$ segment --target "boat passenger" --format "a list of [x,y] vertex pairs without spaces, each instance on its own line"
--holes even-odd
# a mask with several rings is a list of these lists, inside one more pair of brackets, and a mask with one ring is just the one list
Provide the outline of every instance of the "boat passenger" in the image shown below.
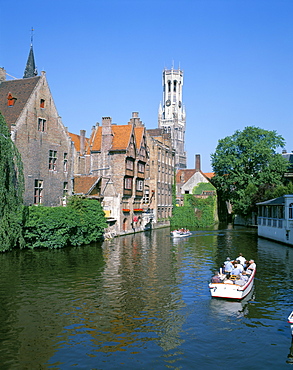
[[241,272],[241,274],[244,269],[243,265],[237,260],[236,260],[233,262],[237,264],[237,268],[239,268]]
[[240,264],[244,265],[246,261],[247,260],[243,257],[242,253],[239,253],[238,257],[235,259],[240,262]]
[[238,264],[236,263],[234,263],[233,268],[231,272],[231,276],[232,275],[240,276],[242,271],[241,270],[238,266]]
[[224,273],[229,274],[230,274],[233,268],[233,264],[231,262],[229,257],[227,257],[225,262],[224,263]]
[[256,267],[256,263],[255,265],[254,260],[250,260],[249,263],[249,265],[246,270],[247,272],[247,273],[251,274]]
[[246,282],[248,281],[248,277],[246,271],[243,271],[240,277],[240,279]]

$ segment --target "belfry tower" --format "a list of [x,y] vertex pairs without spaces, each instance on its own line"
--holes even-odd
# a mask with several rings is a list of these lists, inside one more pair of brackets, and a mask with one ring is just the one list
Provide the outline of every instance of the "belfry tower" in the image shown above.
[[182,102],[183,72],[181,69],[176,70],[172,68],[171,70],[164,69],[163,74],[163,106],[161,102],[160,104],[158,118],[158,126],[166,132],[170,133],[173,147],[175,150],[175,168],[178,169],[186,168],[187,164],[186,153],[184,149],[185,145],[185,133],[186,119],[185,108]]

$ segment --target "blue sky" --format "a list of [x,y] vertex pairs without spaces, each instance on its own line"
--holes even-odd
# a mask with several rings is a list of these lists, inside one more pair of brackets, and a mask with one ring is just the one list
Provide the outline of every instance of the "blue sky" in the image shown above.
[[138,113],[147,128],[157,128],[158,107],[162,97],[162,69],[180,66],[184,73],[183,100],[187,112],[186,143],[189,168],[194,168],[194,154],[201,154],[203,172],[211,172],[210,154],[214,152],[219,139],[232,135],[235,131],[251,125],[275,131],[284,137],[287,151],[293,151],[292,123],[293,119],[293,21],[293,0],[148,0],[63,0],[55,1],[16,0],[11,3],[2,1],[1,9],[6,15],[1,17],[0,32],[0,65],[12,76],[22,78],[30,47],[31,27],[35,29],[33,45],[38,71],[45,70],[57,109],[69,131],[78,134],[80,129],[86,129],[88,136],[92,126],[104,116],[110,116],[116,124],[126,124],[134,111]]

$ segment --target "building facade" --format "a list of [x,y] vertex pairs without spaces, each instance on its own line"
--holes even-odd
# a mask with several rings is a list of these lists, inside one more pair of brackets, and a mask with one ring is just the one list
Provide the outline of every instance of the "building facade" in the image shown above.
[[262,237],[274,240],[280,242],[288,244],[293,245],[293,194],[288,194],[283,196],[263,202],[257,203],[258,209],[258,235]]
[[147,130],[147,141],[149,153],[149,164],[148,177],[146,183],[146,196],[144,200],[144,204],[148,204],[148,208],[151,209],[154,214],[154,222],[167,219],[172,216],[172,187],[174,183],[174,174],[175,152],[172,146],[171,134],[166,132],[162,129],[153,129],[151,130]]
[[185,149],[185,137],[186,117],[185,108],[182,100],[183,78],[183,71],[179,69],[178,70],[172,69],[168,70],[166,68],[163,72],[163,103],[160,103],[158,117],[158,127],[171,135],[172,146],[175,150],[175,168],[178,169],[187,168],[187,161]]
[[[75,146],[75,157],[74,162],[76,166],[74,181],[74,192],[96,197],[100,200],[109,222],[109,229],[106,231],[115,235],[127,232],[143,230],[148,222],[144,217],[143,200],[148,157],[145,127],[139,117],[135,111],[127,125],[120,125],[112,124],[112,118],[103,116],[101,125],[97,124],[92,130],[90,138],[85,138],[85,131],[81,130],[80,135],[70,134]],[[93,189],[96,189],[93,195]]]
[[193,189],[201,183],[210,184],[214,190],[203,191],[203,193],[194,196],[196,197],[205,198],[209,196],[216,196],[216,191],[211,182],[211,180],[215,173],[203,173],[201,170],[201,162],[200,155],[196,153],[195,158],[195,169],[182,169],[176,172],[176,203],[179,207],[184,205],[184,194],[193,194]]
[[25,184],[24,205],[41,204],[48,206],[54,206],[66,204],[66,196],[72,194],[73,164],[73,144],[64,126],[58,113],[44,71],[37,77],[32,46],[29,55],[23,79],[6,80],[6,72],[4,68],[0,68],[0,110],[6,121],[11,131],[11,137],[20,152],[23,166]]

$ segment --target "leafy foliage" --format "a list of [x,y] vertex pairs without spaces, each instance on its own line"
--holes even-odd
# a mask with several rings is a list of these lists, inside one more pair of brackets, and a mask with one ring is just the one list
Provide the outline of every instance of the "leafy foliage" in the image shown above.
[[257,127],[249,126],[242,131],[237,131],[231,136],[219,140],[215,153],[211,155],[214,174],[213,183],[225,201],[230,199],[234,212],[245,217],[251,213],[255,208],[255,202],[263,200],[260,196],[259,187],[266,188],[281,186],[284,173],[288,167],[288,161],[282,157],[282,155],[276,153],[276,148],[285,146],[284,139],[274,131],[268,131]]
[[170,225],[172,229],[185,227],[184,228],[194,229],[211,226],[215,223],[215,217],[217,198],[212,196],[205,198],[196,198],[192,195],[186,194],[184,198],[184,206],[180,207],[173,207],[173,214],[170,220]]
[[199,184],[192,189],[192,194],[199,195],[201,195],[203,191],[215,191],[215,187],[209,182],[205,183],[206,182],[200,182]]
[[70,198],[67,207],[51,207],[33,206],[29,207],[29,212],[25,226],[24,236],[28,248],[59,248],[71,245],[76,246],[93,242],[102,238],[104,229],[107,225],[102,207],[98,201],[89,199],[85,199],[75,196]]
[[24,209],[23,204],[24,181],[21,157],[16,147],[11,139],[8,127],[2,114],[0,112],[0,238],[1,242],[0,247],[0,251],[4,251],[9,250],[16,246],[23,247],[24,245],[24,240],[22,234],[23,212]]

